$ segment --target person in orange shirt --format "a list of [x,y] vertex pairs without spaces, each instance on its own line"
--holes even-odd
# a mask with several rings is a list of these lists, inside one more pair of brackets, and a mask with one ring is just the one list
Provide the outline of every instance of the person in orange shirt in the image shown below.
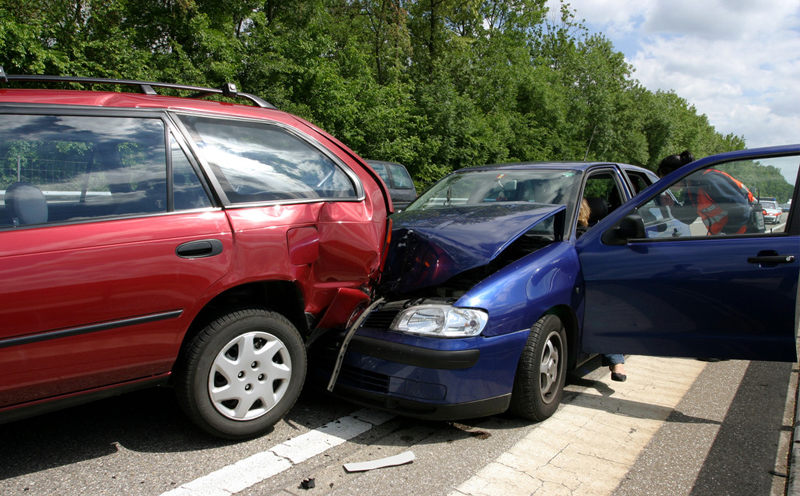
[[[729,234],[742,234],[759,230],[751,221],[754,210],[753,206],[757,203],[755,198],[745,185],[725,172],[710,168],[688,176],[682,180],[686,198],[684,205],[676,205],[668,195],[662,198],[662,204],[668,204],[671,208],[673,215],[686,224],[690,224],[700,217],[710,235]],[[659,165],[657,173],[662,177],[695,159],[689,151],[685,151],[679,155],[672,155],[664,158]]]

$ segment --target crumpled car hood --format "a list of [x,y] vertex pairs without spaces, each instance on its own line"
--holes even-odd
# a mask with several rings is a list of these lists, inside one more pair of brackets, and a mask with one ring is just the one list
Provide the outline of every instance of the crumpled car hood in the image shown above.
[[501,204],[457,206],[419,211],[405,211],[392,216],[393,225],[391,242],[381,282],[381,293],[403,293],[443,283],[454,276],[474,268],[489,264],[508,246],[538,223],[565,209],[565,205],[550,205],[527,203],[499,203]]

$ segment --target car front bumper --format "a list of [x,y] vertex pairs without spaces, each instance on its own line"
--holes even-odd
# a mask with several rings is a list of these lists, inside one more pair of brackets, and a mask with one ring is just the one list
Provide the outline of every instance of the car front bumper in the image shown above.
[[[349,343],[339,376],[333,391],[335,395],[356,403],[408,416],[432,420],[454,420],[502,413],[508,408],[517,364],[529,333],[527,330],[489,338],[483,337],[444,339],[416,336],[379,330],[361,329]],[[326,346],[329,350],[321,355],[336,356],[331,351],[341,344],[341,335]]]

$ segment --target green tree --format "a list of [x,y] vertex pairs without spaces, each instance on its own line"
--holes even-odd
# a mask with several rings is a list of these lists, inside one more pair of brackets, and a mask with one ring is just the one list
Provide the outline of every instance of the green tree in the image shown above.
[[690,103],[673,92],[652,92],[639,85],[624,58],[602,34],[590,34],[567,4],[561,4],[556,21],[549,19],[543,0],[235,0],[34,0],[25,2],[0,1],[0,61],[9,73],[76,75],[165,81],[217,87],[226,82],[236,82],[243,90],[259,96],[326,129],[365,157],[398,161],[405,164],[421,186],[456,168],[492,163],[534,160],[615,160],[656,168],[663,156],[689,149],[698,157],[744,147],[744,139],[733,134],[722,136]]

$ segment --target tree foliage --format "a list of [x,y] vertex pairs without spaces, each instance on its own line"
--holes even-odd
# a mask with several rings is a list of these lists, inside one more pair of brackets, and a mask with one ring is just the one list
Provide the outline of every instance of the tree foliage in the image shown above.
[[770,165],[766,165],[756,162],[745,161],[745,162],[727,164],[725,171],[740,181],[744,183],[753,194],[758,197],[775,197],[779,203],[784,203],[792,198],[794,191],[794,186],[787,181],[779,168]]
[[690,148],[696,157],[745,147],[741,136],[721,136],[691,104],[673,92],[649,92],[633,78],[633,70],[603,34],[589,34],[565,4],[558,13],[547,12],[542,0],[231,0],[30,0],[24,2],[0,1],[0,62],[8,73],[116,77],[212,86],[233,82],[285,110],[303,116],[337,136],[364,157],[404,162],[421,187],[455,168],[493,163],[535,160],[614,160],[655,168],[663,156]]

